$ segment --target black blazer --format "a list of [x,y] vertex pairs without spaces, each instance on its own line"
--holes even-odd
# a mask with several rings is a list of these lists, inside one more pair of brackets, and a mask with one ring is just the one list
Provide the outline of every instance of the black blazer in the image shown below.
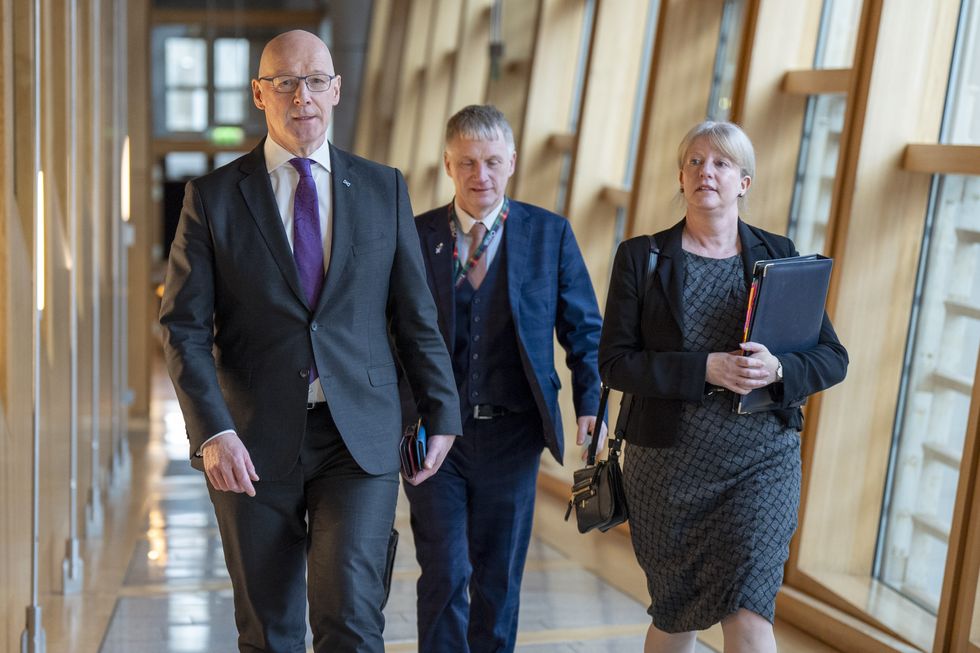
[[[626,434],[627,440],[633,444],[651,447],[669,447],[675,442],[683,402],[703,402],[708,388],[705,380],[708,351],[682,352],[684,260],[682,253],[682,234],[685,221],[681,221],[671,228],[653,235],[660,253],[648,295],[641,298],[650,249],[649,237],[643,236],[624,241],[617,251],[607,300],[599,349],[600,374],[608,386],[634,395],[635,402]],[[770,389],[781,408],[773,412],[787,425],[801,431],[803,422],[801,406],[809,395],[840,382],[846,374],[848,357],[825,313],[818,345],[808,351],[779,354],[784,378],[782,383],[773,384]],[[754,263],[759,260],[798,255],[790,239],[750,226],[739,219],[738,228],[746,287],[750,284]]]
[[288,473],[297,461],[307,418],[308,370],[315,359],[331,415],[354,460],[369,474],[397,471],[401,420],[395,354],[407,363],[408,377],[432,433],[461,434],[460,416],[451,362],[437,325],[435,305],[428,290],[413,215],[403,177],[398,171],[330,147],[332,170],[332,250],[324,285],[316,307],[307,303],[277,207],[260,143],[250,154],[188,183],[170,259],[160,316],[167,364],[185,420],[193,464],[200,469],[201,460],[193,455],[207,438],[228,428],[238,431],[262,480],[274,480]]

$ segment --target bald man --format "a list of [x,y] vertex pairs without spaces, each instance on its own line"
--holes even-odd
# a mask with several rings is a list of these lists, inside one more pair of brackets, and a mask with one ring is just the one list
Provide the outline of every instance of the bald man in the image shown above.
[[452,367],[437,325],[437,313],[427,286],[413,214],[402,175],[396,170],[355,157],[328,144],[325,135],[342,86],[325,43],[309,32],[293,31],[277,36],[265,46],[252,87],[254,104],[265,113],[269,135],[249,154],[187,184],[178,230],[172,247],[161,312],[166,360],[186,423],[192,466],[205,472],[233,585],[240,652],[305,652],[307,599],[315,652],[383,652],[384,570],[398,487],[400,411],[395,360],[401,360],[430,434],[426,468],[411,481],[420,484],[437,471],[462,426]]

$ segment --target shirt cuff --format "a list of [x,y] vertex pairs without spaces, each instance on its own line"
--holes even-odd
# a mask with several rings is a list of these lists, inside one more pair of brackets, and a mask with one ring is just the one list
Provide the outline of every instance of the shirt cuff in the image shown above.
[[203,457],[203,449],[206,444],[211,441],[218,437],[223,435],[230,434],[234,435],[237,433],[233,430],[228,429],[220,432],[212,436],[205,440],[195,453],[195,457]]

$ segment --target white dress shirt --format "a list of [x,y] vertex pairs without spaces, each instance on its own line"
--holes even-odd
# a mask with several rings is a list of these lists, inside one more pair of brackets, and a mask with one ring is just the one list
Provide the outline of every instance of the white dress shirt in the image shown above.
[[[272,187],[288,241],[291,249],[293,248],[293,230],[295,193],[299,178],[299,173],[288,161],[296,157],[277,143],[270,136],[265,139],[264,153]],[[324,271],[328,269],[332,238],[332,213],[331,190],[332,177],[328,142],[325,138],[323,144],[307,158],[312,159],[311,172],[316,186],[320,227],[324,249]]]
[[[503,206],[504,198],[494,207],[489,212],[484,218],[478,220],[462,209],[454,199],[454,207],[460,229],[456,233],[458,259],[462,265],[469,259],[470,251],[470,238],[469,234],[476,222],[482,222],[489,233],[495,221]],[[488,271],[502,241],[503,222],[501,223],[493,234],[483,255],[486,259]]]

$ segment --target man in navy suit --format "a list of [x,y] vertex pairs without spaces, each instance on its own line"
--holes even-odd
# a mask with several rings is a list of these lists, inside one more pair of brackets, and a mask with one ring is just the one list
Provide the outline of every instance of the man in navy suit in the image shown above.
[[464,434],[452,448],[439,473],[424,484],[404,486],[411,505],[411,521],[422,574],[418,583],[419,651],[465,653],[514,651],[516,637],[520,587],[531,531],[538,467],[545,446],[560,463],[563,455],[562,425],[558,405],[559,378],[554,366],[554,338],[556,333],[571,371],[579,444],[583,444],[594,426],[599,394],[597,355],[601,319],[588,273],[569,223],[558,214],[505,197],[505,187],[515,168],[516,155],[512,130],[501,112],[490,106],[466,106],[448,122],[444,165],[456,188],[454,201],[416,217],[428,283],[438,309],[438,325],[451,355],[462,413]]
[[398,443],[401,418],[396,357],[403,363],[431,434],[425,468],[412,482],[421,482],[436,471],[461,428],[450,358],[434,322],[437,312],[428,290],[404,180],[398,171],[337,150],[325,139],[333,108],[340,101],[340,81],[326,45],[314,34],[297,30],[278,35],[264,48],[252,87],[254,104],[265,113],[269,135],[249,154],[187,184],[182,213],[171,253],[161,311],[166,359],[187,427],[192,464],[205,472],[233,587],[240,652],[305,652],[307,597],[316,653],[382,653],[385,562],[398,492]]

